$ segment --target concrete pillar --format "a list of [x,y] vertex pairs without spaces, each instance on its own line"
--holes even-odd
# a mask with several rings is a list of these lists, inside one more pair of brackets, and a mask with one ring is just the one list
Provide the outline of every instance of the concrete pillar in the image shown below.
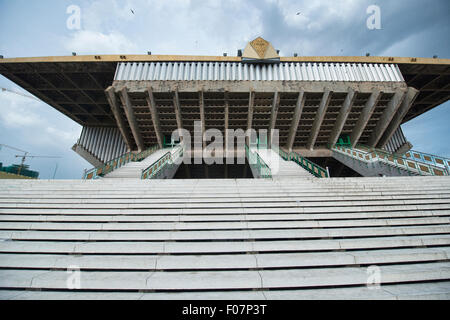
[[307,144],[307,149],[313,150],[316,140],[320,130],[321,125],[325,116],[332,94],[330,90],[327,88],[325,90],[317,112]]
[[147,98],[146,96],[148,106],[151,113],[152,120],[154,129],[158,143],[159,147],[163,149],[163,138],[160,127],[159,115],[158,114],[155,101],[154,98],[153,92],[151,87],[148,87],[147,92]]
[[[179,100],[178,91],[179,90],[175,90],[173,94],[174,111],[175,111],[177,126],[178,130],[180,130],[183,128],[181,112],[181,108]],[[179,131],[180,137],[181,135],[181,131]]]
[[420,92],[414,88],[409,87],[405,97],[402,102],[398,110],[395,114],[387,128],[378,143],[378,148],[384,148],[403,120],[403,119],[411,107]]
[[300,91],[297,99],[296,106],[294,111],[294,115],[292,120],[286,147],[288,152],[291,152],[295,139],[298,127],[301,117],[305,102],[306,98],[306,96],[303,89],[300,89]]
[[342,106],[340,110],[331,134],[330,137],[329,142],[330,148],[334,146],[336,143],[342,131],[346,121],[354,103],[356,96],[356,95],[355,91],[351,88],[349,88],[348,91],[347,95]]
[[135,141],[139,152],[143,150],[144,150],[144,145],[142,137],[139,129],[129,97],[128,92],[126,87],[124,87],[120,92],[120,96],[122,103],[124,107],[125,113]]
[[[250,89],[249,96],[249,104],[248,111],[247,126],[247,130],[249,130],[252,128],[253,114],[254,106],[255,94],[256,93],[251,90]],[[246,140],[248,144],[250,143],[249,138],[248,136],[246,139]]]
[[205,120],[204,101],[204,96],[203,91],[199,91],[199,103],[200,113],[200,117],[202,128],[202,148],[204,148],[206,144],[205,133],[206,128],[205,127]]
[[116,123],[118,127],[123,139],[127,146],[130,151],[133,147],[133,143],[130,136],[129,135],[123,118],[117,101],[114,88],[110,86],[105,91],[107,100],[108,100],[110,107],[116,121]]
[[371,94],[362,111],[358,120],[353,129],[350,139],[352,147],[356,145],[360,138],[362,134],[374,111],[380,96],[382,92],[378,89],[374,89]]
[[229,124],[229,105],[228,98],[228,94],[227,90],[224,94],[224,133],[224,140],[225,146],[224,151],[225,149],[224,156],[227,157],[228,157],[228,137],[227,132]]
[[381,138],[383,134],[400,106],[406,95],[406,92],[402,90],[397,90],[397,91],[389,102],[386,108],[376,126],[373,131],[368,144],[369,147],[375,147]]
[[280,101],[280,94],[276,91],[275,91],[272,105],[270,122],[269,127],[268,147],[271,147],[273,133],[272,133],[275,128]]

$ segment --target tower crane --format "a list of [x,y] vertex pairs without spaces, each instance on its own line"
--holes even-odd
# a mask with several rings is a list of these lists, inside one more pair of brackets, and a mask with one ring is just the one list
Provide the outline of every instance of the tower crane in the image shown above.
[[23,155],[15,155],[16,158],[20,157],[21,159],[21,163],[18,172],[19,176],[26,160],[26,158],[62,158],[59,156],[48,156],[34,155],[30,155],[28,151],[26,151],[4,144],[0,144],[0,150],[2,146],[3,147],[6,147],[10,149],[18,151],[23,153]]

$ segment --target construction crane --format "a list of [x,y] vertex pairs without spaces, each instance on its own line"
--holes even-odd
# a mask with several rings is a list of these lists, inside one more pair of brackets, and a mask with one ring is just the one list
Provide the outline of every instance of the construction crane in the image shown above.
[[8,92],[25,97],[39,101],[42,101],[37,98],[33,96],[29,95],[19,92],[5,88],[1,87],[1,91],[4,92]]
[[17,174],[21,175],[20,174],[21,171],[24,166],[24,164],[26,160],[26,158],[62,158],[59,156],[46,156],[34,155],[30,155],[28,151],[26,151],[4,144],[0,144],[0,150],[1,148],[1,147],[5,147],[24,153],[23,155],[15,155],[16,158],[20,157],[21,159],[21,163]]
[[20,173],[24,165],[26,158],[62,158],[59,156],[47,156],[29,155],[27,151],[24,155],[15,155],[16,158],[21,157],[21,164],[19,168],[18,173],[20,176]]

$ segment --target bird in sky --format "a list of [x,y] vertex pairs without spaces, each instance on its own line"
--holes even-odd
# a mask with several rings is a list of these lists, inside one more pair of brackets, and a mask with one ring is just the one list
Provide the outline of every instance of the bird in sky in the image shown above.
[[302,12],[297,12],[296,15],[300,15],[301,13]]
[[134,14],[135,14],[133,10],[131,8],[130,11]]

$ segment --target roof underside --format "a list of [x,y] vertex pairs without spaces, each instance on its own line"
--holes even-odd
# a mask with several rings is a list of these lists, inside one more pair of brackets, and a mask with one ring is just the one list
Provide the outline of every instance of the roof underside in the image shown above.
[[[211,57],[189,56],[158,56],[145,55],[141,56],[88,56],[0,59],[0,73],[23,88],[80,124],[86,126],[116,126],[115,121],[104,92],[106,88],[112,84],[118,62],[157,61],[216,61],[235,62],[240,61],[241,57]],[[397,63],[408,86],[418,89],[420,93],[414,104],[405,117],[403,122],[408,121],[450,99],[450,60],[446,59],[402,58],[375,57],[281,57],[281,62],[314,62]]]

